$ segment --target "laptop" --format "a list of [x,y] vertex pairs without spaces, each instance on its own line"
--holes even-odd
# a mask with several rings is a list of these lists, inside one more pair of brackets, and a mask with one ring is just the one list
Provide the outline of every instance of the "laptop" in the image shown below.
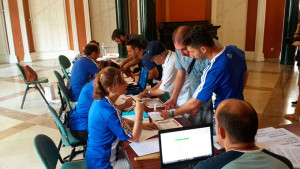
[[159,142],[161,161],[161,169],[172,169],[194,168],[199,161],[206,159],[210,157],[213,157],[214,153],[213,148],[213,137],[212,124],[210,125],[185,127],[159,131]]
[[131,95],[136,95],[142,92],[146,88],[149,72],[143,67],[142,66],[141,70],[138,83],[137,85],[133,84],[129,84],[127,87],[127,91],[126,95],[133,94]]

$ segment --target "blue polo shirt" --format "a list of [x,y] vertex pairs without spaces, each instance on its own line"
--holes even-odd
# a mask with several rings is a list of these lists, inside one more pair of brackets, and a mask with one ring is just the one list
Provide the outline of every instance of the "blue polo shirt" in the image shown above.
[[93,82],[94,84],[95,79],[92,80],[84,86],[80,94],[77,104],[73,110],[71,111],[70,116],[69,125],[71,130],[87,130],[88,128],[88,116],[89,110],[92,104],[93,100],[92,96],[94,91]]
[[201,83],[193,95],[194,98],[203,102],[206,102],[211,98],[213,91],[216,95],[216,97],[214,109],[216,109],[221,102],[226,99],[232,98],[244,100],[243,94],[244,78],[244,73],[247,69],[244,52],[235,46],[226,46],[222,51],[211,60],[211,64],[205,69],[201,78]]
[[86,155],[85,160],[86,158],[86,164],[88,169],[112,168],[111,164],[117,160],[117,145],[120,139],[122,141],[128,140],[131,136],[131,130],[130,126],[126,123],[122,117],[122,113],[117,109],[113,105],[107,98],[104,98],[100,100],[94,100],[91,107],[89,112],[88,123],[88,130],[89,134],[88,137],[88,141]]
[[92,59],[87,59],[89,58],[82,56],[84,57],[80,57],[77,61],[76,60],[72,68],[71,75],[71,99],[73,102],[77,102],[81,91],[83,87],[93,75],[97,74],[99,70],[98,70],[97,66]]

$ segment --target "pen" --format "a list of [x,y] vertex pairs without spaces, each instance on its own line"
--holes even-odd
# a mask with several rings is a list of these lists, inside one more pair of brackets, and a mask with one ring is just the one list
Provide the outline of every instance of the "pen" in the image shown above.
[[136,161],[141,160],[156,159],[159,159],[160,157],[160,153],[153,153],[155,154],[151,154],[139,157],[134,157],[135,162]]

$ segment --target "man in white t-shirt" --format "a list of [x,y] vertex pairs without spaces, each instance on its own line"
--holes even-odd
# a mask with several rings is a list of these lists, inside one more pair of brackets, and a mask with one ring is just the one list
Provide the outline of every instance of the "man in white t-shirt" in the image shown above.
[[[169,50],[166,50],[163,44],[159,41],[153,41],[151,42],[150,42],[145,50],[145,54],[143,56],[143,62],[154,62],[158,65],[162,65],[163,70],[162,74],[162,78],[160,82],[155,86],[149,90],[146,90],[139,94],[140,98],[148,97],[157,96],[163,95],[167,93],[172,94],[174,88],[174,84],[177,73],[177,69],[175,67],[176,57],[176,53]],[[190,97],[190,83],[188,79],[188,76],[185,76],[185,80],[182,88],[180,92],[179,96],[177,100],[177,106],[180,106],[184,104]],[[147,64],[144,64],[146,68],[147,70]]]

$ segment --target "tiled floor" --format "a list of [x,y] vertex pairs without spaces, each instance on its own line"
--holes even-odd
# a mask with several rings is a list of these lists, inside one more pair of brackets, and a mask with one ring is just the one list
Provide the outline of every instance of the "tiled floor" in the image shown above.
[[[44,168],[33,146],[33,138],[38,134],[45,134],[52,138],[57,144],[60,138],[60,134],[39,93],[32,89],[28,94],[23,109],[19,109],[25,89],[25,85],[21,77],[15,64],[1,64],[0,67],[0,152],[0,169],[21,169],[27,169]],[[294,112],[294,107],[291,107],[291,101],[296,101],[298,94],[298,85],[297,87],[298,71],[296,68],[289,66],[284,67],[275,62],[247,62],[249,76],[247,84],[244,92],[245,100],[251,103],[257,111],[259,118],[259,128],[300,122],[288,120],[283,118],[283,114],[290,114]],[[53,73],[54,69],[61,73],[57,60],[49,60],[34,62],[29,64],[37,72],[40,77],[48,77],[50,83],[54,85],[54,89],[56,89],[56,79]],[[65,147],[61,149],[62,157],[70,153],[70,148]],[[60,105],[53,105],[57,109]],[[76,158],[82,158],[81,154]]]

